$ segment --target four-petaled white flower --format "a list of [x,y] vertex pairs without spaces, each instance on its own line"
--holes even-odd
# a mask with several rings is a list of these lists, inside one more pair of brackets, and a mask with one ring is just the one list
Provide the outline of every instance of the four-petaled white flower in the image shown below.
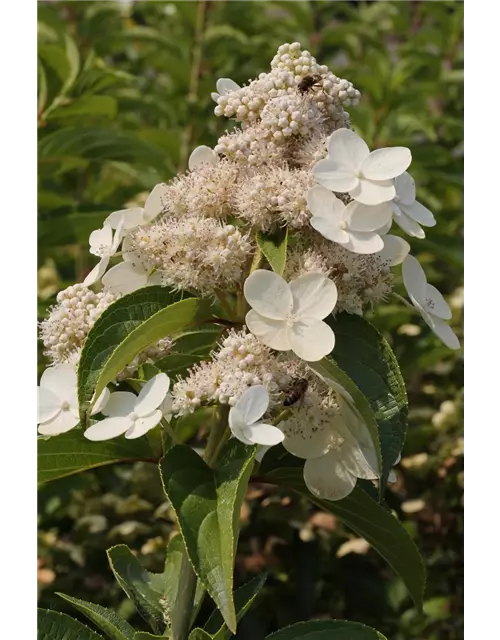
[[126,294],[148,285],[161,284],[161,276],[157,271],[153,272],[152,264],[150,264],[140,256],[140,252],[127,250],[130,245],[129,239],[125,238],[122,248],[122,252],[123,262],[112,267],[102,278],[102,282],[112,293],[119,294]]
[[126,439],[134,439],[140,437],[153,428],[161,421],[163,415],[160,407],[164,401],[169,389],[170,383],[169,377],[164,373],[160,373],[148,381],[136,397],[133,393],[120,391],[112,393],[102,412],[108,417],[96,423],[87,429],[84,434],[87,439],[94,441],[108,440],[124,434]]
[[311,273],[301,276],[289,284],[281,277],[274,272],[263,270],[256,270],[244,283],[244,296],[252,308],[246,315],[246,324],[249,330],[264,344],[278,351],[292,351],[299,357],[307,361],[318,361],[333,350],[336,338],[331,328],[322,320],[333,311],[337,300],[337,289],[335,283],[320,273]]
[[106,221],[113,229],[117,229],[121,222],[123,231],[129,231],[136,227],[153,221],[158,215],[164,211],[166,203],[166,193],[167,185],[164,183],[159,183],[153,188],[146,201],[144,207],[137,207],[115,211],[108,216]]
[[282,431],[273,425],[267,424],[260,421],[262,417],[268,409],[269,401],[269,395],[267,389],[261,385],[255,385],[246,390],[229,412],[229,426],[234,437],[247,445],[259,444],[269,446],[275,445],[283,441],[284,435]]
[[380,251],[385,247],[378,230],[389,222],[393,212],[384,205],[368,206],[358,202],[350,202],[347,206],[329,190],[318,184],[309,190],[307,194],[307,201],[308,207],[313,214],[310,220],[311,226],[327,239],[340,244],[352,252],[362,254],[372,254]]
[[192,171],[204,165],[213,165],[217,164],[217,154],[208,146],[203,145],[195,148],[191,154],[189,158],[188,165],[189,170]]
[[[57,435],[67,432],[77,425],[79,421],[79,417],[77,393],[77,375],[71,364],[63,363],[47,368],[41,377],[38,389],[38,415],[39,433],[43,435]],[[100,412],[106,404],[110,395],[109,391],[106,387],[92,409],[92,415]]]
[[348,193],[355,200],[367,205],[376,205],[393,199],[396,194],[392,179],[400,175],[407,169],[411,162],[411,151],[404,147],[398,147],[378,149],[370,153],[368,146],[357,134],[350,130],[343,128],[334,132],[329,138],[327,158],[319,161],[314,167],[313,173],[318,183],[334,192]]
[[90,286],[101,279],[107,268],[111,257],[115,254],[122,239],[123,223],[122,219],[118,224],[114,235],[110,224],[105,222],[102,229],[96,230],[91,233],[89,239],[90,249],[90,253],[101,258],[98,264],[92,269],[83,282],[84,286]]
[[409,296],[413,304],[422,316],[425,321],[435,334],[443,341],[445,345],[452,349],[459,349],[460,345],[459,340],[451,328],[445,321],[451,319],[452,315],[450,307],[441,294],[436,288],[428,283],[423,269],[415,257],[408,255],[403,262],[402,271],[404,283]]
[[410,235],[421,239],[425,237],[425,233],[420,225],[431,227],[436,226],[436,221],[431,211],[415,199],[416,193],[414,180],[408,172],[405,172],[394,180],[396,194],[392,202],[393,219],[404,231]]
[[241,88],[239,85],[232,80],[228,78],[221,78],[217,80],[216,86],[217,92],[212,92],[211,95],[212,98],[216,103],[220,95],[225,95],[231,91],[237,90]]

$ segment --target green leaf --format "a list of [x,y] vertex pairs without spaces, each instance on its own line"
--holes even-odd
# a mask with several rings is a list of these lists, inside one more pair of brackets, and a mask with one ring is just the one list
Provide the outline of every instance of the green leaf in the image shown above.
[[247,447],[235,439],[228,443],[221,453],[215,469],[211,469],[190,447],[180,445],[172,447],[160,462],[160,468],[164,490],[174,509],[189,558],[197,575],[220,610],[226,624],[234,634],[236,627],[236,615],[233,597],[233,570],[236,548],[240,509],[251,471],[256,447]]
[[78,394],[82,421],[85,425],[93,394],[97,398],[106,385],[141,351],[165,336],[172,336],[207,319],[210,314],[210,301],[190,298],[175,303],[173,294],[162,287],[156,286],[144,288],[121,298],[107,309],[99,318],[89,333],[84,346],[78,368]]
[[93,622],[112,640],[133,640],[136,631],[123,619],[117,615],[114,611],[93,603],[71,597],[58,592],[58,595],[73,605],[76,609],[82,613]]
[[93,116],[105,117],[112,118],[116,116],[117,110],[117,102],[113,97],[101,95],[84,95],[77,99],[73,100],[67,104],[59,106],[51,111],[50,116],[50,120],[62,120],[68,118],[79,118],[83,116],[90,118]]
[[176,375],[183,377],[190,368],[202,360],[204,356],[198,355],[188,354],[172,353],[155,362],[155,366],[160,370],[168,374],[171,379],[174,379]]
[[157,588],[158,576],[147,572],[142,566],[126,545],[117,545],[107,550],[110,566],[120,586],[135,605],[138,612],[151,627],[154,633],[161,633],[165,626],[163,615],[163,609],[160,603],[162,592]]
[[[347,374],[337,365],[333,359],[329,356],[317,362],[308,362],[307,365],[323,379],[326,384],[336,390],[339,383],[351,396],[357,409],[363,418],[374,446],[377,457],[379,468],[382,469],[382,458],[378,424],[374,413],[367,399]],[[359,436],[363,434],[353,434]]]
[[403,526],[386,507],[370,497],[358,484],[349,496],[340,501],[330,501],[318,498],[309,492],[303,480],[302,461],[287,453],[281,445],[272,448],[264,457],[261,465],[258,470],[258,477],[260,481],[286,486],[298,492],[320,508],[337,516],[358,535],[366,540],[388,563],[397,574],[401,577],[418,609],[421,610],[425,585],[425,569],[419,551]]
[[406,434],[408,406],[406,390],[397,360],[390,346],[381,334],[366,320],[358,316],[341,313],[335,320],[328,322],[336,334],[337,340],[333,355],[338,365],[345,371],[368,400],[375,415],[378,425],[383,465],[380,486],[384,489],[391,469],[402,450]]
[[[238,622],[245,614],[251,606],[266,580],[268,574],[264,573],[257,576],[234,591],[234,600],[236,612],[236,618]],[[202,629],[214,640],[228,640],[232,634],[225,624],[217,608],[212,614]]]
[[183,333],[176,339],[173,349],[175,353],[184,354],[207,356],[210,352],[217,344],[224,329],[222,327],[210,325],[211,326],[203,326],[195,330]]
[[[163,583],[164,595],[170,620],[169,625],[172,628],[179,628],[175,621],[175,617],[178,612],[178,607],[176,606],[180,584],[179,580],[185,549],[184,543],[181,535],[177,535],[168,542],[165,569],[163,575]],[[205,593],[205,589],[200,581],[198,580],[196,588],[193,606],[193,613],[192,618],[194,619],[202,603]]]
[[273,233],[266,233],[259,231],[256,236],[257,244],[266,258],[274,272],[281,276],[283,274],[286,262],[288,235],[288,228],[284,227]]
[[78,48],[75,42],[68,34],[64,34],[65,48],[66,57],[68,65],[68,72],[61,91],[62,94],[66,93],[72,86],[78,76],[80,65],[80,58]]
[[202,629],[198,628],[194,628],[191,632],[189,636],[189,640],[212,640],[212,636],[210,635]]
[[133,638],[133,640],[164,640],[172,637],[170,633],[168,632],[167,631],[167,635],[157,635],[151,634],[147,632],[136,632]]
[[301,622],[280,630],[266,637],[266,640],[387,640],[382,634],[371,628],[360,623],[338,620],[315,620],[307,622]]
[[93,631],[81,623],[67,615],[62,613],[42,609],[38,609],[38,632],[37,636],[38,640],[103,640],[102,636]]
[[66,433],[56,436],[38,438],[38,482],[42,483],[97,467],[120,462],[131,462],[141,460],[154,461],[154,455],[145,437],[134,441],[121,438],[100,442],[91,442],[85,438],[81,429],[76,428]]

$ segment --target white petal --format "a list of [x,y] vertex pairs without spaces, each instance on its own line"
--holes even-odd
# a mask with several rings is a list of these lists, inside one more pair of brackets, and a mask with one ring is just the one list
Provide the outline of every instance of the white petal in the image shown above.
[[37,422],[40,423],[46,422],[53,419],[61,410],[61,401],[53,392],[46,388],[38,387],[38,415]]
[[262,445],[260,445],[255,455],[255,460],[259,463],[261,463],[264,456],[271,447]]
[[229,78],[220,78],[217,80],[216,87],[217,91],[220,95],[224,95],[231,91],[235,91],[241,88],[236,82]]
[[408,168],[411,163],[412,158],[410,150],[404,147],[394,147],[379,149],[371,152],[361,165],[361,170],[366,178],[377,181],[391,179],[401,175]]
[[101,255],[101,251],[105,250],[107,248],[111,248],[113,240],[113,234],[112,229],[110,224],[104,223],[103,227],[100,229],[92,231],[89,237],[90,253],[97,255]]
[[432,315],[444,320],[449,320],[452,316],[451,310],[448,304],[441,294],[433,285],[427,284],[426,291],[426,310]]
[[305,317],[321,320],[332,312],[337,302],[337,288],[334,282],[320,273],[308,273],[290,282],[290,288],[293,298],[293,314],[297,317]]
[[110,258],[106,256],[107,257],[102,258],[99,262],[91,271],[86,277],[83,282],[84,286],[88,287],[97,282],[104,274],[109,263]]
[[342,201],[338,198],[328,189],[320,185],[316,185],[308,190],[306,198],[309,210],[316,216],[333,217],[336,221],[340,222],[345,209],[345,206]]
[[166,373],[159,373],[148,381],[141,390],[137,399],[134,410],[136,414],[142,417],[147,416],[161,405],[165,398],[170,386],[170,379]]
[[123,232],[125,221],[124,217],[120,220],[118,220],[117,227],[114,234],[113,239],[112,245],[109,252],[109,255],[112,256],[116,253],[121,242],[123,238]]
[[77,376],[75,370],[70,364],[64,363],[47,368],[43,373],[40,380],[40,387],[50,391],[61,400],[65,400],[72,405],[77,404]]
[[166,202],[167,185],[164,183],[159,183],[153,188],[146,201],[144,208],[143,219],[145,223],[151,222],[153,220],[162,212],[163,212],[166,206]]
[[246,314],[245,323],[248,328],[262,343],[271,348],[280,351],[287,351],[291,349],[286,330],[286,322],[283,320],[274,320],[264,317],[252,309]]
[[341,228],[335,218],[326,216],[312,216],[310,220],[310,225],[324,237],[328,240],[342,244],[349,242],[349,236],[347,232]]
[[162,414],[161,410],[155,410],[154,412],[148,415],[141,418],[136,419],[131,427],[126,431],[125,436],[126,439],[135,439],[140,437],[156,426],[160,422],[162,418]]
[[220,94],[216,92],[211,92],[211,94],[210,94],[213,101],[217,102],[220,96]]
[[328,159],[337,164],[337,165],[353,172],[359,170],[362,164],[369,155],[369,149],[366,143],[354,131],[343,128],[336,131],[330,136],[328,144]]
[[233,424],[230,428],[233,438],[234,437],[244,444],[250,446],[255,444],[247,438],[244,434],[244,425],[237,425]]
[[107,287],[110,291],[116,294],[125,294],[130,293],[146,285],[148,281],[148,272],[144,267],[142,263],[133,263],[127,260],[114,266],[103,276],[102,281],[103,285]]
[[397,236],[390,235],[382,236],[384,244],[384,248],[376,254],[381,257],[384,261],[388,261],[390,266],[394,266],[403,262],[410,250],[410,246],[407,241]]
[[123,221],[123,230],[129,230],[143,224],[143,216],[144,210],[139,207],[134,208],[119,210],[112,213],[106,218],[106,222],[114,229],[118,227],[120,222]]
[[304,466],[304,480],[309,490],[316,496],[330,500],[340,500],[348,496],[354,488],[356,483],[356,477],[351,474],[343,464],[341,459],[336,451],[332,451],[320,458],[312,460],[307,460]]
[[[439,318],[435,317],[432,317],[432,324],[428,322],[434,332],[443,342],[448,348],[455,350],[460,349],[460,342],[458,338],[450,326],[445,322]],[[424,315],[424,319],[426,319]]]
[[319,184],[332,191],[342,193],[347,192],[355,188],[358,183],[358,179],[352,171],[340,168],[338,164],[333,162],[328,157],[317,162],[313,169],[313,174]]
[[162,275],[159,271],[155,271],[148,277],[147,286],[157,285],[161,285],[163,281]]
[[353,199],[364,204],[371,205],[377,205],[392,200],[395,195],[395,190],[392,181],[379,181],[375,182],[362,177],[355,188],[350,190],[349,193]]
[[126,417],[134,411],[137,396],[130,392],[117,391],[117,392],[112,393],[106,404],[102,410],[103,414],[110,417]]
[[396,473],[392,470],[391,470],[388,477],[388,482],[393,483],[394,483],[397,481],[397,477]]
[[106,386],[95,403],[92,408],[91,415],[94,415],[103,411],[110,398],[111,394],[108,388]]
[[276,320],[284,320],[290,312],[293,302],[292,295],[288,283],[281,277],[273,272],[265,270],[257,270],[247,278],[244,284],[244,295],[247,301],[254,310],[264,317]]
[[362,233],[363,232],[349,231],[349,242],[344,246],[351,252],[361,254],[370,254],[377,253],[383,249],[384,244],[382,238],[376,233],[372,232]]
[[425,238],[425,233],[418,223],[401,211],[400,215],[394,215],[393,219],[400,227],[404,231],[409,235],[417,238],[421,239]]
[[[348,471],[357,477],[364,479],[373,480],[379,477],[377,473],[363,454],[357,444],[352,445],[344,442],[339,452],[341,458]],[[376,461],[376,454],[375,456],[375,463]]]
[[245,391],[234,406],[230,409],[229,416],[229,425],[231,429],[250,425],[257,422],[264,414],[267,410],[269,405],[269,394],[266,388],[261,385],[255,385]]
[[295,354],[304,360],[312,362],[320,360],[327,355],[333,350],[335,343],[335,338],[333,330],[323,321],[314,319],[304,319],[288,327],[288,336],[290,345]]
[[258,424],[247,425],[243,430],[245,437],[254,444],[273,446],[278,444],[283,441],[284,435],[282,431],[276,427],[272,425],[261,423],[256,423]]
[[194,149],[189,158],[188,165],[189,170],[192,171],[204,165],[215,165],[217,162],[217,156],[213,150],[209,147],[205,145],[201,145]]
[[87,429],[84,433],[84,437],[92,441],[102,441],[114,438],[126,432],[129,427],[130,427],[131,421],[127,416],[123,417],[110,417],[98,422]]
[[68,431],[75,427],[79,423],[79,419],[71,410],[61,410],[54,418],[39,425],[38,432],[42,435],[58,435]]
[[392,226],[392,218],[391,218],[386,225],[383,226],[377,230],[378,235],[385,236],[390,230]]
[[410,204],[405,204],[401,203],[400,206],[401,210],[408,216],[417,222],[425,226],[432,227],[436,225],[436,221],[434,216],[431,211],[419,202],[415,201]]
[[314,424],[302,422],[299,427],[297,420],[289,422],[283,422],[278,426],[283,430],[285,437],[283,444],[285,449],[295,456],[304,459],[316,459],[325,455],[332,447],[335,444],[336,436],[332,425],[324,424]]
[[417,259],[410,255],[408,255],[404,260],[402,264],[402,272],[404,284],[408,294],[416,299],[420,304],[425,306],[425,301],[427,290],[427,280],[423,269]]
[[352,202],[347,205],[345,213],[345,219],[348,225],[350,231],[368,232],[375,231],[385,226],[392,219],[392,207],[388,202],[377,205],[366,205],[359,202]]
[[416,193],[414,180],[408,172],[405,172],[399,176],[395,178],[394,183],[397,195],[401,203],[406,204],[414,202]]

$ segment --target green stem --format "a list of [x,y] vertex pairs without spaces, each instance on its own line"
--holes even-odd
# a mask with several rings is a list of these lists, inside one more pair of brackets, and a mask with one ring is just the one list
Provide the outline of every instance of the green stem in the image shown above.
[[394,292],[393,291],[392,295],[410,309],[415,312],[416,310],[414,306],[408,302],[405,298],[398,294]]

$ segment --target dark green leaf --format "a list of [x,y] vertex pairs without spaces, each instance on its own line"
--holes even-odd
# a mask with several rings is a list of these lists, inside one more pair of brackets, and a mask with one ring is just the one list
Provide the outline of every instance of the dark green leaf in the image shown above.
[[286,262],[288,235],[288,231],[287,226],[271,233],[258,232],[256,239],[259,247],[275,273],[282,276]]
[[338,620],[315,620],[307,622],[301,622],[280,630],[266,637],[266,640],[386,640],[385,636],[375,630],[360,623]]
[[[265,582],[268,575],[264,573],[254,578],[234,591],[234,600],[236,612],[236,618],[238,623],[252,605],[255,599]],[[227,640],[231,637],[231,633],[225,624],[220,612],[216,608],[202,629],[214,640]]]
[[391,469],[402,450],[406,433],[408,406],[406,390],[397,360],[390,346],[380,333],[366,320],[358,316],[346,314],[342,314],[329,323],[337,337],[333,356],[338,365],[345,371],[368,400],[375,415],[378,424],[383,464],[382,469],[381,488],[384,489]]
[[118,545],[107,550],[110,566],[120,586],[135,605],[139,614],[148,622],[154,633],[161,633],[165,626],[162,607],[160,603],[162,592],[157,588],[158,577],[146,571],[126,545]]
[[120,462],[131,462],[139,460],[149,460],[154,461],[153,453],[146,439],[142,438],[132,441],[121,438],[99,442],[91,442],[85,438],[81,429],[76,428],[68,432],[54,437],[38,437],[38,482],[42,483],[97,467]]
[[233,597],[233,568],[236,548],[240,509],[252,467],[255,448],[247,447],[235,439],[228,443],[219,457],[216,469],[211,469],[190,447],[179,445],[171,448],[160,462],[160,469],[165,492],[174,509],[190,560],[198,576],[219,608],[227,625],[233,633],[236,629],[236,615]]
[[[42,609],[38,609],[38,632],[37,636],[38,640],[103,640],[102,636],[93,631],[81,623],[67,615],[62,613]],[[14,638],[19,636],[10,636]]]
[[135,632],[133,628],[123,619],[118,616],[114,611],[93,603],[78,599],[59,593],[60,596],[71,604],[93,622],[112,640],[133,640]]

